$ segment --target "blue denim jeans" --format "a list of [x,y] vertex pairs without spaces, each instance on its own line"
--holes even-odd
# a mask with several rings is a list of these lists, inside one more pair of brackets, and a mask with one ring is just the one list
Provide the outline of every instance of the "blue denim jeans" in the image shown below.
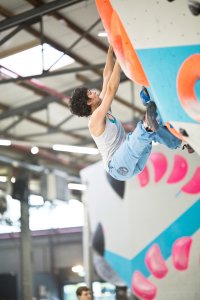
[[109,168],[108,173],[115,179],[123,181],[128,179],[136,175],[141,172],[144,168],[150,155],[152,147],[152,141],[157,142],[166,146],[171,149],[175,149],[180,147],[182,141],[180,140],[169,132],[166,127],[160,126],[157,132],[150,132],[146,131],[144,127],[142,122],[138,122],[136,129],[132,132],[128,133],[125,141],[117,150],[114,154],[109,162],[108,167]]

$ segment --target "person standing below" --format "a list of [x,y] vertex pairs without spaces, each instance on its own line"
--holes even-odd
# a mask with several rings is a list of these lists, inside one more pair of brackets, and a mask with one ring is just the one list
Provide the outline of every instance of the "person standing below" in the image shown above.
[[76,295],[78,299],[79,300],[90,300],[92,299],[91,290],[86,286],[82,286],[78,287],[76,291]]
[[69,108],[72,113],[80,117],[88,117],[88,125],[90,133],[98,148],[102,157],[103,163],[106,170],[113,178],[124,181],[138,174],[144,169],[152,149],[152,141],[157,142],[164,145],[169,148],[173,149],[180,148],[182,141],[170,133],[166,127],[158,124],[157,119],[156,104],[152,101],[149,102],[146,107],[146,112],[143,120],[138,122],[135,130],[126,134],[121,122],[110,112],[110,108],[120,83],[121,69],[117,59],[114,64],[113,55],[113,50],[111,46],[109,46],[105,67],[103,73],[103,85],[102,90],[100,93],[96,90],[85,87],[76,88],[72,94],[69,104]]

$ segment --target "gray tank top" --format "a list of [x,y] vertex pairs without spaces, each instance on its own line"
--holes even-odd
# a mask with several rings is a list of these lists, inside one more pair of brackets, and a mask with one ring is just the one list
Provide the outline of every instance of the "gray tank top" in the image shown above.
[[103,163],[106,170],[108,170],[108,164],[112,156],[119,147],[122,144],[126,137],[126,134],[124,129],[122,125],[111,113],[107,113],[106,118],[106,124],[104,132],[99,136],[97,137],[92,135],[92,139],[93,138],[102,157]]

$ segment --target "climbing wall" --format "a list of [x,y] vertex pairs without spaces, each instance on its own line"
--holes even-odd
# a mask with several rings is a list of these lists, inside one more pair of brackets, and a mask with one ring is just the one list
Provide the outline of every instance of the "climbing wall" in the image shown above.
[[133,81],[146,86],[157,105],[164,123],[170,122],[177,132],[184,129],[184,139],[200,154],[200,80],[200,18],[198,11],[200,4],[195,9],[192,3],[196,1],[182,0],[169,1],[149,0],[128,0],[124,1],[120,0],[96,0],[96,4],[103,24],[108,34],[109,41],[113,46],[116,55],[125,74]]
[[106,174],[101,162],[92,165],[81,171],[82,181],[87,184],[86,196],[93,238],[93,246],[98,269],[103,278],[119,285],[128,285],[139,299],[176,300],[195,300],[200,299],[200,287],[199,283],[200,273],[200,183],[200,157],[196,154],[190,155],[181,150],[171,151],[161,145],[153,147],[153,151],[143,172],[129,181],[123,182],[116,181]]

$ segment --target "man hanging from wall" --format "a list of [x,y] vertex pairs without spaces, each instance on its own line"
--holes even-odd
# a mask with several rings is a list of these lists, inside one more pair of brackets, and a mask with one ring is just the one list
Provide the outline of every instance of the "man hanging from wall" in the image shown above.
[[170,133],[166,127],[158,124],[157,119],[156,104],[151,100],[147,105],[146,113],[143,120],[138,123],[134,131],[126,134],[121,122],[110,113],[110,108],[120,83],[121,69],[117,59],[114,64],[113,55],[113,50],[111,46],[109,46],[105,67],[103,73],[103,85],[101,93],[94,89],[91,90],[86,87],[83,87],[75,89],[70,99],[69,107],[72,113],[81,117],[88,117],[88,125],[90,133],[96,144],[101,154],[104,166],[107,172],[115,179],[124,181],[138,174],[144,169],[152,149],[152,141],[162,144],[171,149],[175,149],[181,147],[182,141]]

